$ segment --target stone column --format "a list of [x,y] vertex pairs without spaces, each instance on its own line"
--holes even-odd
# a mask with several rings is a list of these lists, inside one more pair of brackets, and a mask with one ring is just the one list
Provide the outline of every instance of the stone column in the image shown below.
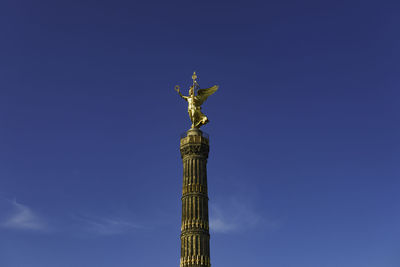
[[210,238],[209,231],[208,205],[207,182],[207,171],[206,167],[209,150],[209,139],[198,129],[190,129],[184,137],[180,141],[180,150],[183,163],[183,180],[182,203],[181,249],[180,267],[210,267],[210,255],[209,242]]

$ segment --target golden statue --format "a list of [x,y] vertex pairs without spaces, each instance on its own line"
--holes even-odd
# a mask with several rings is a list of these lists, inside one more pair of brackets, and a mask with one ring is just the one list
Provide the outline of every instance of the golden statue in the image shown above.
[[[199,128],[209,122],[208,118],[201,112],[201,106],[206,100],[209,96],[216,92],[219,86],[215,85],[212,87],[205,89],[200,89],[199,85],[197,82],[197,76],[195,71],[192,76],[193,81],[193,85],[189,89],[189,96],[184,96],[180,91],[180,87],[175,85],[175,89],[179,94],[180,96],[188,102],[188,111],[190,119],[192,123],[191,128]],[[197,89],[197,95],[195,95],[194,89]]]

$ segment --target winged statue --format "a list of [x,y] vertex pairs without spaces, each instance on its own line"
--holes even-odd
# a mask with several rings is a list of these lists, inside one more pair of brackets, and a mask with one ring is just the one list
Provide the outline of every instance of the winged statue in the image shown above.
[[[192,123],[191,128],[199,128],[209,122],[208,118],[201,112],[201,106],[207,99],[211,95],[216,92],[219,87],[218,84],[206,89],[201,89],[197,81],[197,76],[195,71],[192,76],[193,81],[193,85],[189,89],[189,95],[185,96],[180,92],[180,88],[178,85],[174,88],[182,98],[188,102],[188,111],[190,119]],[[195,90],[197,90],[197,95],[195,95]]]

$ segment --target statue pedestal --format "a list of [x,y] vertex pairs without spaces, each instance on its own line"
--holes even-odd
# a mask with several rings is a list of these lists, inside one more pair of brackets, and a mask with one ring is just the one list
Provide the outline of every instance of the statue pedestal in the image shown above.
[[187,131],[187,136],[202,136],[202,132],[203,133],[199,128],[192,128]]

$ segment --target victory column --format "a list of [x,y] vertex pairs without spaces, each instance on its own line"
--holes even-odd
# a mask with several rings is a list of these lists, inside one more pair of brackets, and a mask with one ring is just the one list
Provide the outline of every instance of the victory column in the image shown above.
[[[201,112],[201,106],[209,96],[216,92],[218,88],[216,85],[207,89],[200,89],[197,79],[196,73],[192,75],[193,84],[189,89],[189,95],[185,96],[181,94],[179,86],[175,86],[175,90],[179,93],[180,96],[188,102],[188,111],[192,126],[180,140],[180,151],[183,163],[183,179],[182,202],[181,248],[180,267],[210,267],[210,254],[209,243],[210,239],[209,230],[208,205],[207,180],[207,171],[206,167],[209,150],[209,139],[199,128],[209,122],[208,118]],[[197,95],[194,93],[197,89]]]

